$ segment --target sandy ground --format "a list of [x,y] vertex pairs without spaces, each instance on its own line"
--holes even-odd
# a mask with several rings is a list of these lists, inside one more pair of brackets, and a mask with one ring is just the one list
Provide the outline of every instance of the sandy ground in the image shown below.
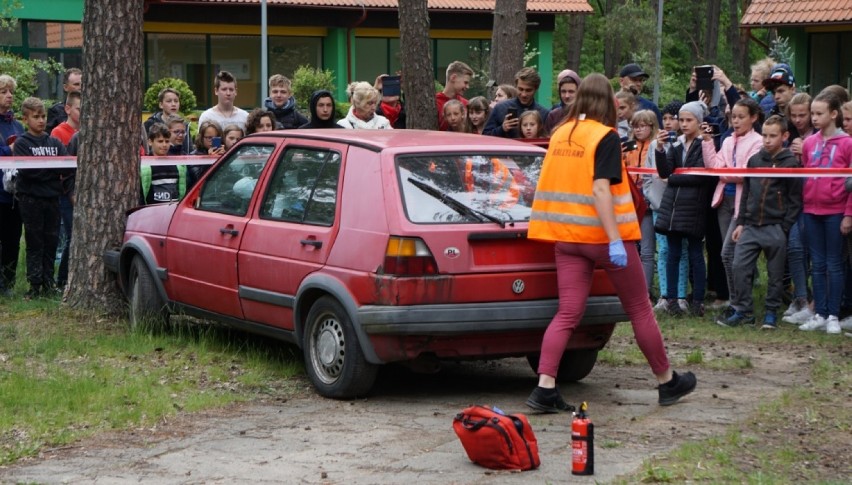
[[[377,386],[369,399],[336,402],[308,393],[293,399],[255,403],[212,412],[183,415],[150,429],[102,435],[60,449],[46,450],[39,456],[0,470],[0,481],[7,483],[146,483],[169,484],[218,483],[387,484],[433,484],[602,483],[638,469],[644,460],[685,442],[720,433],[750,413],[761,401],[778,396],[786,387],[804,380],[801,363],[808,357],[751,349],[748,353],[754,368],[730,371],[700,370],[698,390],[673,407],[657,406],[655,382],[646,366],[614,367],[599,364],[582,383],[560,386],[568,402],[588,401],[595,426],[596,475],[588,478],[570,475],[570,415],[528,414],[537,436],[542,464],[539,469],[522,473],[486,470],[470,462],[452,429],[453,416],[469,404],[493,404],[508,412],[527,412],[524,401],[535,384],[535,377],[524,359],[447,364],[438,374],[422,375],[391,367],[382,370]],[[705,359],[735,350],[716,348],[705,351]]]

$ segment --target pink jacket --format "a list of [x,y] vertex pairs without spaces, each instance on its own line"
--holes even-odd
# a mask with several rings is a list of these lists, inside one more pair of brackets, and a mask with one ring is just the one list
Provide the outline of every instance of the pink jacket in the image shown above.
[[[719,152],[715,152],[715,147],[712,140],[702,142],[702,151],[706,168],[723,168],[746,167],[749,159],[760,151],[762,144],[762,136],[752,130],[740,137],[734,134],[725,139]],[[720,177],[712,198],[711,206],[715,208],[721,204],[724,192],[724,188],[727,183],[735,183],[736,187],[734,211],[734,218],[738,215],[742,190],[743,177]],[[736,162],[733,156],[735,145],[736,147]]]
[[[852,216],[852,197],[845,189],[845,176],[827,178],[805,178],[803,194],[803,212],[816,215],[843,214],[847,216]],[[825,140],[820,132],[810,136],[803,142],[802,153],[802,160],[804,168],[848,168],[852,163],[852,137],[838,130],[836,134]]]

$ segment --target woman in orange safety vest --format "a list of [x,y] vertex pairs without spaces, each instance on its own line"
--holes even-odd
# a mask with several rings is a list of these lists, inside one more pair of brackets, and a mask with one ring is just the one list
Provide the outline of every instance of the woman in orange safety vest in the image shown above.
[[603,268],[607,273],[632,324],[636,340],[658,381],[658,403],[669,406],[694,390],[697,378],[690,372],[679,374],[671,370],[658,325],[649,300],[643,270],[635,243],[641,236],[628,184],[629,180],[622,161],[620,140],[615,129],[617,117],[613,91],[606,76],[592,73],[582,81],[565,121],[552,135],[533,202],[528,234],[530,238],[555,242],[556,267],[560,307],[544,334],[538,370],[539,382],[525,404],[541,412],[556,412],[569,409],[556,388],[557,369],[568,342],[584,313],[595,267]]

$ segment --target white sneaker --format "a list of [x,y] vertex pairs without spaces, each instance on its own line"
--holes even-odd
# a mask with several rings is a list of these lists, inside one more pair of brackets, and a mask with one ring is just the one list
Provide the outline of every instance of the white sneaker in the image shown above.
[[827,323],[825,318],[816,313],[810,320],[799,326],[799,330],[808,331],[821,330],[825,329]]
[[826,325],[826,332],[829,334],[841,334],[841,328],[839,323],[838,316],[830,315],[827,320]]
[[807,307],[807,300],[803,301],[797,298],[793,300],[787,310],[783,314],[783,316],[790,316],[798,312]]
[[667,307],[667,299],[662,297],[661,296],[656,304],[653,309],[657,311],[665,311]]
[[845,330],[852,330],[852,316],[851,316],[844,319],[839,322],[840,327]]
[[685,312],[687,312],[689,308],[689,304],[686,299],[678,299],[678,304],[681,310]]
[[805,323],[812,319],[815,316],[812,310],[806,306],[801,310],[791,315],[782,317],[782,321],[793,324],[800,325]]

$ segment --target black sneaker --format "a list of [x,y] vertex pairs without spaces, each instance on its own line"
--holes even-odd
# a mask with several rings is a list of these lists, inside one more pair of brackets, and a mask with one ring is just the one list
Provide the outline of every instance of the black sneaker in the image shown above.
[[668,406],[676,403],[681,398],[691,393],[695,388],[697,384],[697,380],[692,372],[687,372],[681,376],[677,372],[673,372],[672,380],[667,383],[658,386],[658,403],[662,406]]
[[683,311],[680,306],[678,300],[673,298],[674,299],[668,299],[666,307],[666,311],[670,316],[677,317],[682,316],[684,312]]
[[575,411],[574,406],[567,404],[563,399],[556,388],[545,388],[537,386],[526,401],[526,405],[534,410],[546,413],[557,413],[561,411]]
[[689,310],[689,315],[696,317],[703,317],[705,313],[705,308],[703,302],[694,301],[690,303]]

